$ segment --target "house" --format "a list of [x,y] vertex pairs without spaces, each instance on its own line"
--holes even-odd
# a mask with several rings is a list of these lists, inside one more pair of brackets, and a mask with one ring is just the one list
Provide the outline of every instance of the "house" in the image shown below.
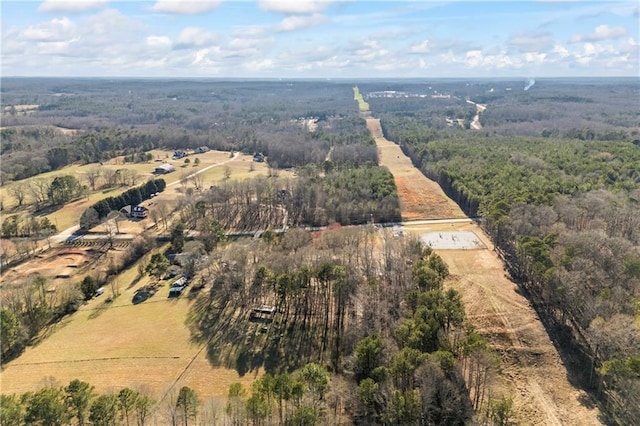
[[253,161],[256,162],[264,162],[265,160],[265,156],[261,153],[255,153],[253,157]]
[[170,288],[168,297],[170,298],[175,297],[179,297],[186,286],[187,284],[187,280],[185,277],[181,277],[172,284]]
[[135,218],[142,219],[148,217],[149,210],[143,206],[135,205],[128,205],[120,209],[120,213],[121,213],[130,218]]
[[177,160],[187,156],[187,153],[183,150],[176,150],[173,155],[172,158],[173,160]]
[[203,153],[205,153],[211,150],[206,146],[202,146],[200,147],[199,147],[194,150],[196,154]]
[[173,165],[166,163],[167,164],[162,164],[162,165],[155,168],[154,171],[155,174],[167,174],[173,172],[175,172],[175,168]]

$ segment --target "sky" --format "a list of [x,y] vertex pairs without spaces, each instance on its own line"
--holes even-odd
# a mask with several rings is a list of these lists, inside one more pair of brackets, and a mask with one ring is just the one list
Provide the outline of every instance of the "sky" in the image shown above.
[[363,78],[520,77],[524,78],[621,76],[640,77],[640,8],[638,2],[537,0],[533,1],[443,1],[279,0],[120,1],[98,0],[68,1],[59,0],[29,1],[4,0],[0,3],[1,25],[1,76],[284,78]]

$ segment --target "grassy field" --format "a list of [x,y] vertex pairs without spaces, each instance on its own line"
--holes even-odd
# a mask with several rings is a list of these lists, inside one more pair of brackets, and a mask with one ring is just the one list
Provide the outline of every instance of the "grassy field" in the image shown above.
[[353,89],[354,93],[354,98],[358,103],[359,111],[362,112],[366,112],[370,110],[369,104],[365,101],[357,86],[356,85]]
[[255,373],[240,377],[235,370],[213,367],[208,360],[202,344],[194,344],[186,321],[190,307],[195,300],[189,300],[186,294],[177,299],[167,299],[171,279],[163,282],[157,293],[145,301],[134,305],[132,300],[136,290],[150,283],[149,276],[139,279],[136,264],[118,276],[117,285],[121,294],[110,303],[106,303],[106,299],[112,296],[111,286],[107,287],[105,294],[87,303],[76,313],[55,326],[41,343],[28,349],[17,359],[7,364],[2,371],[2,394],[21,393],[35,390],[52,381],[63,385],[76,378],[91,383],[98,392],[116,391],[125,386],[148,389],[157,400],[174,388],[185,385],[193,388],[202,398],[225,395],[231,382],[241,382],[248,387],[255,378]]
[[[123,163],[123,157],[118,157],[102,164],[102,168],[115,170],[120,169],[126,169],[135,171],[141,176],[138,180],[140,184],[148,179],[161,176],[169,185],[179,180],[184,176],[198,171],[210,166],[229,160],[229,152],[219,151],[212,151],[202,154],[189,155],[190,164],[184,165],[184,159],[176,160],[170,159],[172,153],[168,151],[153,150],[149,152],[157,159],[162,160],[145,163]],[[68,203],[58,210],[45,215],[52,223],[56,224],[58,230],[63,230],[76,225],[83,211],[90,206],[99,201],[110,196],[116,196],[130,188],[128,187],[117,187],[93,192],[85,198]],[[97,166],[95,163],[84,165],[71,165],[59,170],[45,173],[17,182],[12,182],[0,187],[0,197],[3,201],[4,217],[14,213],[26,216],[30,214],[28,208],[16,209],[17,202],[11,194],[11,187],[18,184],[27,186],[36,179],[44,179],[53,180],[56,176],[67,175],[73,175],[83,184],[87,184],[83,176],[89,170]],[[160,176],[152,175],[155,166],[167,162],[174,165],[176,172]],[[205,172],[223,178],[223,170],[216,167]],[[32,199],[28,193],[24,200],[25,205],[33,203]],[[200,164],[196,166],[194,162],[196,158],[200,158]]]
[[[105,303],[106,298],[113,295],[109,285],[104,295],[87,303],[76,313],[49,330],[39,344],[29,348],[17,359],[5,365],[1,379],[3,393],[20,393],[37,389],[46,383],[54,382],[64,384],[76,378],[89,382],[100,392],[113,391],[125,386],[148,389],[159,399],[170,391],[183,385],[191,386],[203,399],[209,396],[225,396],[231,382],[240,382],[248,387],[261,371],[253,371],[241,377],[236,370],[212,366],[209,360],[206,343],[193,343],[187,321],[192,304],[197,302],[184,296],[178,299],[167,299],[170,281],[163,282],[162,287],[148,300],[134,305],[132,300],[136,290],[149,284],[149,277],[138,277],[137,265],[119,275],[114,283],[121,293],[112,303]],[[213,167],[202,173],[205,188],[225,179],[225,168],[229,168],[231,181],[269,174],[268,166],[263,163],[253,163],[251,156],[239,155],[231,160],[228,152],[212,152],[199,155],[202,163],[196,168],[191,164],[184,168],[177,167],[177,172],[164,176],[170,184],[177,181],[183,174],[195,172],[209,166],[229,161],[226,165]],[[64,249],[60,258],[54,253],[19,265],[22,271],[40,269],[56,276],[65,262],[77,263],[86,261],[86,257],[62,260],[79,250]],[[71,203],[55,213],[59,227],[75,225],[83,209],[103,196],[114,195],[95,193],[87,200]],[[182,193],[182,184],[170,185],[160,196],[144,202],[152,208],[154,203],[175,201]],[[121,231],[132,230],[145,226],[149,219],[127,225],[127,221],[121,222]],[[280,171],[279,176],[291,176],[292,172]],[[72,220],[66,221],[61,215],[72,216]],[[80,275],[66,280],[80,280]]]

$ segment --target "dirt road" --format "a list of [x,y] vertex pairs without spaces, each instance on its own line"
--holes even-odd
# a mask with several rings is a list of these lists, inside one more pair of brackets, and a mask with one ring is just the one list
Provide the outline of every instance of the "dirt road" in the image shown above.
[[382,134],[379,119],[366,118],[367,127],[374,138],[378,147],[380,164],[389,168],[393,174],[399,195],[403,220],[454,218],[462,218],[466,217],[455,202],[447,198],[443,191],[437,183],[427,178],[417,169],[413,165],[411,161],[402,151],[398,145],[385,139]]
[[[513,399],[516,423],[524,425],[600,425],[599,412],[585,392],[578,389],[569,382],[566,369],[535,311],[513,282],[509,280],[489,238],[476,223],[434,223],[430,221],[420,221],[404,227],[407,232],[420,234],[428,231],[449,230],[464,230],[474,232],[488,248],[469,250],[441,250],[437,251],[449,266],[451,276],[445,284],[461,293],[469,322],[477,327],[478,331],[488,339],[501,358],[501,367],[491,387],[492,397],[497,398],[505,396]],[[403,219],[430,219],[435,214],[445,217],[465,217],[457,205],[445,195],[439,186],[422,175],[402,152],[398,146],[382,137],[379,120],[367,117],[367,125],[379,148],[381,165],[388,167],[394,175],[400,196]],[[414,200],[429,200],[427,205]]]

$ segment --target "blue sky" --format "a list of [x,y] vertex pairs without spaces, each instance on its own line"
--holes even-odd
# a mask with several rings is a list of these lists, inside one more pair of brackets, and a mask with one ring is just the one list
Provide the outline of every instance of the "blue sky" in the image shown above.
[[1,64],[2,76],[219,77],[259,78],[494,77],[639,76],[639,2],[565,1],[467,1],[463,2],[326,0],[244,1],[126,1],[88,0],[5,1],[0,4],[2,29]]

